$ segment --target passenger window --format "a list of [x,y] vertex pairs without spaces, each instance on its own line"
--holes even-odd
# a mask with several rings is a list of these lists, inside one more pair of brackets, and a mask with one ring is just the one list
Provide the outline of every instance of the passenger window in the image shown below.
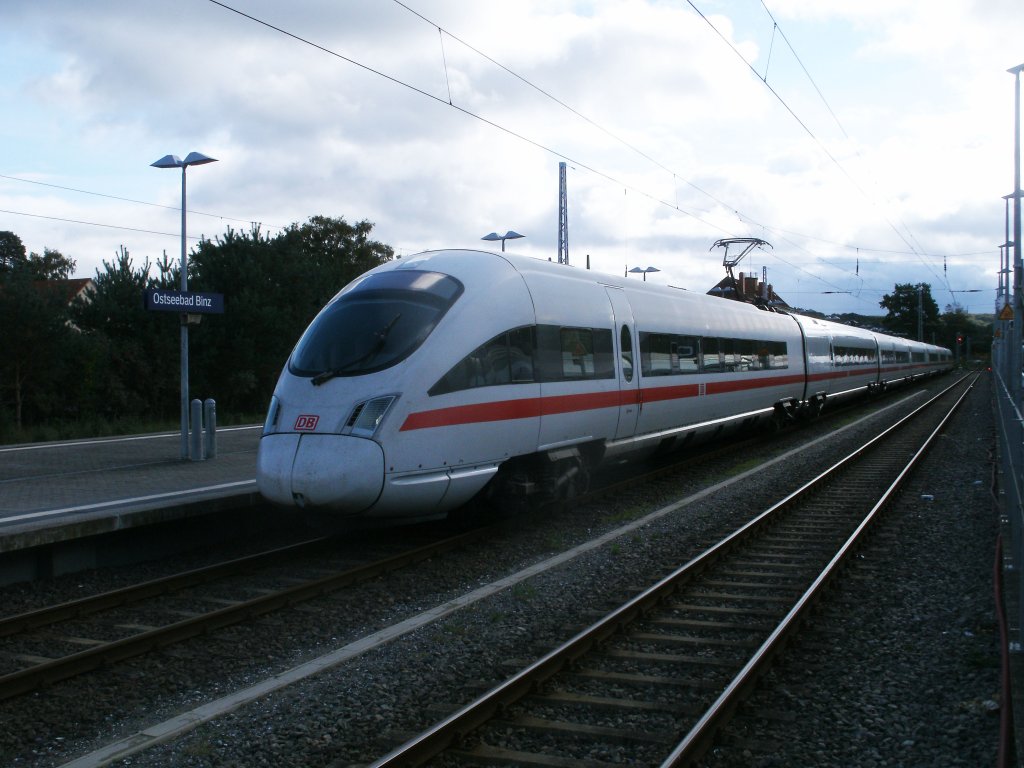
[[565,378],[589,378],[595,375],[593,335],[591,329],[575,328],[563,328],[560,335],[562,355],[562,373]]
[[699,341],[697,337],[684,336],[676,337],[676,349],[675,372],[686,374],[698,373],[699,345]]
[[724,338],[719,340],[722,364],[722,370],[728,372],[735,372],[742,369],[742,354],[737,348],[737,344],[738,340],[732,339]]
[[720,372],[722,369],[722,364],[719,352],[719,340],[716,338],[704,337],[701,342],[702,360],[701,370],[705,372]]
[[499,335],[477,348],[458,363],[427,392],[431,396],[480,387],[534,381],[533,366],[534,332],[532,327],[522,327]]
[[534,381],[533,364],[533,353],[535,345],[533,327],[525,327],[508,332],[509,346],[510,377],[513,383],[522,383]]
[[621,330],[620,340],[621,354],[621,361],[624,379],[628,382],[631,382],[633,377],[633,356],[631,339],[631,335],[628,326],[623,326]]
[[770,367],[773,369],[784,369],[788,368],[788,353],[787,342],[765,342],[770,354]]

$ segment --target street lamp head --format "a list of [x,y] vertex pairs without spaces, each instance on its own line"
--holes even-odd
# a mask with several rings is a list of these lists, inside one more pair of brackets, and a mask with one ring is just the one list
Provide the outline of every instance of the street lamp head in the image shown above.
[[180,158],[174,155],[167,155],[152,163],[150,167],[165,168],[173,168],[182,167],[183,163]]
[[218,161],[217,160],[198,152],[190,152],[183,161],[183,165],[187,166],[196,165],[200,165]]
[[658,272],[661,270],[653,266],[649,266],[645,268],[635,267],[628,270],[631,273],[642,273],[644,281],[646,281],[646,273]]
[[485,241],[501,241],[503,253],[505,249],[505,239],[516,239],[525,237],[526,236],[509,229],[504,235],[499,235],[495,232],[492,232],[480,238]]
[[184,168],[189,166],[198,165],[216,162],[216,159],[197,152],[190,152],[183,161],[177,155],[166,155],[150,165],[153,167],[162,168]]

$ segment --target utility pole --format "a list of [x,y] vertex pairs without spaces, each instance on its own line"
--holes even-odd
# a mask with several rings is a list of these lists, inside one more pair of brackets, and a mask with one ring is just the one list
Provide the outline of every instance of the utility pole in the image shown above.
[[559,220],[558,243],[558,263],[568,265],[569,263],[568,240],[567,203],[566,162],[559,162]]
[[917,328],[917,341],[923,341],[923,285],[919,284],[917,288],[918,292],[918,308],[917,317],[918,321]]
[[1014,405],[1019,408],[1021,401],[1021,325],[1024,320],[1022,297],[1022,280],[1024,280],[1024,266],[1022,266],[1021,241],[1021,199],[1020,116],[1020,75],[1024,67],[1024,63],[1008,70],[1015,78],[1015,122],[1014,145],[1013,238],[1014,263],[1013,278],[1013,330],[1011,337],[1009,382]]

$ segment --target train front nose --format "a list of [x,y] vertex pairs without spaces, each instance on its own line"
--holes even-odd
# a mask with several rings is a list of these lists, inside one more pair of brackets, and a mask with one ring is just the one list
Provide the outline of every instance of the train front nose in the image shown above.
[[344,435],[278,433],[265,435],[260,441],[257,460],[257,484],[260,492],[268,499],[279,504],[327,508],[351,515],[368,510],[379,498],[384,482],[384,458],[382,448],[372,440]]

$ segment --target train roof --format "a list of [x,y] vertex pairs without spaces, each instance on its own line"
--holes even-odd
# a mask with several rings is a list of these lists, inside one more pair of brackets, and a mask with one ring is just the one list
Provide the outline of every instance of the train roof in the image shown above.
[[[488,257],[504,261],[521,274],[535,273],[548,274],[562,278],[577,279],[581,281],[668,296],[685,296],[699,302],[722,302],[721,298],[680,287],[655,284],[610,273],[589,270],[548,260],[516,254],[473,249],[445,249],[418,253],[401,259],[404,264],[396,268],[471,269],[472,257]],[[741,302],[729,301],[729,305],[746,311],[759,312],[764,311],[752,305]],[[397,260],[388,264],[398,264]],[[718,303],[711,306],[722,306]]]
[[750,313],[793,316],[799,324],[815,326],[837,333],[859,336],[872,336],[914,347],[950,352],[945,348],[924,342],[892,336],[882,333],[780,309],[770,312],[753,304],[731,300],[684,288],[650,283],[614,274],[595,271],[519,254],[478,249],[439,249],[422,252],[389,262],[378,269],[434,269],[450,273],[457,277],[472,275],[475,279],[486,280],[486,272],[504,263],[524,276],[533,273],[556,276],[594,284],[611,286],[651,295],[660,295],[694,302],[723,312]]

